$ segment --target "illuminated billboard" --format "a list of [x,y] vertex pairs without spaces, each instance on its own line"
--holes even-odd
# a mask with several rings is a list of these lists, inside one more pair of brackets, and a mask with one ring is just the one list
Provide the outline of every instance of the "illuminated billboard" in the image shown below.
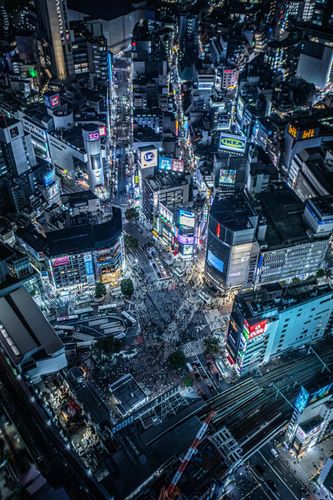
[[209,250],[208,249],[207,257],[207,261],[209,264],[220,272],[222,273],[224,269],[224,261],[220,259]]
[[184,170],[184,161],[181,159],[174,159],[169,157],[161,156],[160,155],[159,162],[159,170],[170,171],[178,172],[182,173]]
[[90,283],[94,283],[95,281],[94,272],[94,268],[93,264],[92,255],[89,253],[85,254],[84,255],[84,264],[86,273],[87,281]]
[[53,267],[64,266],[62,265],[67,265],[70,263],[70,259],[69,256],[63,256],[65,257],[60,257],[53,260],[52,265]]
[[181,226],[190,227],[194,228],[195,224],[195,215],[191,212],[183,210],[180,210],[179,213],[179,223]]
[[58,94],[51,96],[50,99],[50,104],[51,108],[54,108],[60,105],[60,98]]
[[107,134],[106,130],[106,126],[102,125],[104,126],[99,126],[99,136],[101,137],[105,137]]
[[54,182],[55,178],[55,172],[53,170],[46,172],[43,176],[43,183],[44,187],[50,186]]
[[232,169],[221,169],[220,172],[219,181],[219,185],[233,185],[235,184],[236,176],[237,171]]
[[180,244],[189,245],[193,245],[194,243],[194,236],[190,236],[179,234],[178,237],[178,241]]
[[296,127],[290,124],[288,128],[288,133],[294,138],[296,138],[298,133],[298,131]]
[[168,157],[160,156],[159,161],[159,169],[162,170],[167,171],[171,171],[172,169],[172,167],[173,159]]
[[88,135],[88,140],[90,141],[94,141],[99,140],[100,136],[99,137],[99,132],[97,131],[95,132],[89,132]]
[[268,320],[263,320],[259,322],[252,325],[248,325],[250,324],[245,320],[244,323],[243,328],[244,326],[243,333],[244,335],[247,340],[258,336],[262,334],[266,331],[266,325],[267,327]]
[[141,168],[156,167],[157,165],[158,157],[158,153],[156,148],[152,146],[151,148],[145,148],[140,150],[140,160]]
[[221,131],[219,145],[219,149],[238,153],[243,153],[245,152],[246,144],[246,137],[241,136],[222,132]]
[[323,387],[311,394],[309,402],[309,404],[312,404],[322,399],[323,399],[330,394],[333,384],[333,382]]
[[187,256],[193,255],[193,246],[191,245],[184,245],[181,253],[182,255]]
[[172,161],[172,165],[171,167],[172,171],[177,172],[183,172],[184,170],[184,161],[180,159],[173,159]]
[[295,407],[300,413],[304,410],[308,403],[309,397],[309,393],[302,385],[301,388],[296,399],[295,403]]

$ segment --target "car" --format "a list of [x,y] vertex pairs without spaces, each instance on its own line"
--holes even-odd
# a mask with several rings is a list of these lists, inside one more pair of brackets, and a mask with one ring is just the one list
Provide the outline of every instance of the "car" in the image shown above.
[[279,456],[278,453],[275,448],[271,448],[273,449],[270,449],[270,453],[275,457],[273,458],[277,458]]

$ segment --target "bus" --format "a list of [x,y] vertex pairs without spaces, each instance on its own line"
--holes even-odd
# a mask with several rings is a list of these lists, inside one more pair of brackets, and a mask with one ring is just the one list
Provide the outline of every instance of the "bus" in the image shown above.
[[117,327],[111,327],[107,329],[105,329],[103,333],[106,335],[113,334],[117,334],[124,333],[124,327],[119,327],[119,326]]
[[56,330],[63,330],[72,331],[74,330],[74,326],[68,325],[55,325],[54,328]]
[[200,291],[198,294],[198,295],[206,304],[210,304],[212,302],[212,298],[206,293],[204,291]]
[[85,314],[83,313],[88,313],[93,312],[93,308],[91,307],[84,307],[86,308],[75,309],[74,312],[75,314],[80,315]]
[[136,319],[131,316],[130,314],[125,311],[124,311],[120,314],[133,326],[135,326],[137,323]]
[[112,304],[107,304],[99,306],[98,307],[98,312],[107,310],[111,309],[115,309],[119,306],[115,303],[110,303]]

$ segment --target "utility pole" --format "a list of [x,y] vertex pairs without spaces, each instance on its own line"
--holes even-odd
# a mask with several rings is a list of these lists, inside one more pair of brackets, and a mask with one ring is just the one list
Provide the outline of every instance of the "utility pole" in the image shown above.
[[317,358],[323,366],[321,372],[323,373],[326,368],[329,372],[330,373],[332,373],[331,369],[328,366],[321,358],[316,352],[311,345],[310,347],[309,345],[308,353],[312,352]]

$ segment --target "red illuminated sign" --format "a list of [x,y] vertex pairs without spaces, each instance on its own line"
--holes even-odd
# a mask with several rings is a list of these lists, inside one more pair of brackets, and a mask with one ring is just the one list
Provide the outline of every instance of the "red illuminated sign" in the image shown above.
[[104,126],[100,126],[99,129],[99,136],[102,137],[106,136],[106,127]]
[[60,103],[59,95],[58,94],[53,96],[50,99],[50,103],[52,108],[53,108],[59,105]]
[[64,265],[68,265],[70,262],[69,256],[64,256],[66,257],[61,257],[54,259],[53,263],[52,264],[53,267],[56,267]]
[[220,238],[221,228],[220,223],[217,223],[216,230],[216,235],[219,239]]
[[244,328],[247,330],[249,338],[250,339],[260,335],[264,333],[266,329],[266,326],[268,321],[267,320],[263,320],[255,324],[251,325],[245,320],[244,323]]
[[235,362],[230,355],[227,355],[227,359],[230,365],[235,365]]

